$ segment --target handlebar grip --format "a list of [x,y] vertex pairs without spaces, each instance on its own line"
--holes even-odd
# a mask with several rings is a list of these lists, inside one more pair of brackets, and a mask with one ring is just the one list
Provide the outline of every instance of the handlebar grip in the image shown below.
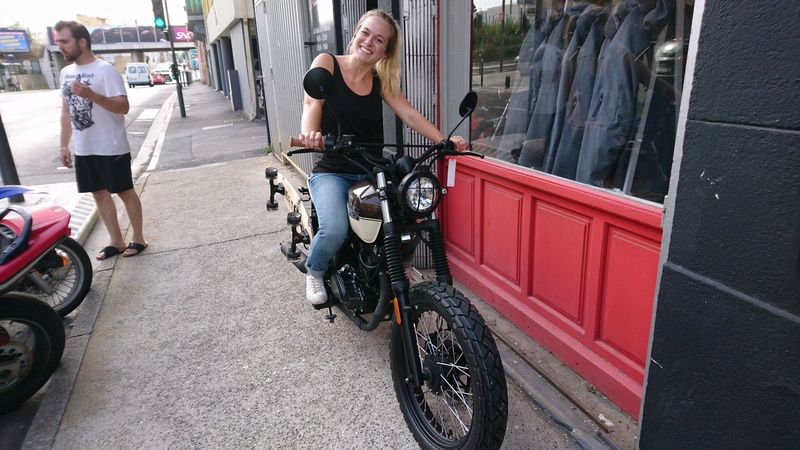
[[296,137],[292,136],[290,138],[290,146],[293,147],[304,147],[304,145],[302,141]]

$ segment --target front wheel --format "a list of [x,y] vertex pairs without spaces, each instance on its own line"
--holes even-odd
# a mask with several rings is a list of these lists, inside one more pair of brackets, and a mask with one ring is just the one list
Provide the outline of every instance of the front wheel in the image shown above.
[[65,345],[65,333],[60,317],[53,309],[29,295],[11,292],[0,296],[0,415],[12,410],[36,393],[48,380],[59,364]]
[[63,318],[80,305],[86,296],[91,286],[93,275],[93,268],[90,260],[85,250],[78,242],[71,238],[67,238],[57,245],[55,249],[49,252],[21,282],[18,290],[31,295],[51,306]]
[[405,419],[416,440],[423,449],[499,449],[505,436],[508,413],[508,404],[505,374],[493,336],[478,312],[462,294],[451,286],[436,282],[421,282],[410,289],[414,338],[423,370],[430,376],[422,386],[415,386],[406,381],[410,376],[405,357],[401,327],[393,320],[391,329],[390,358],[395,392]]

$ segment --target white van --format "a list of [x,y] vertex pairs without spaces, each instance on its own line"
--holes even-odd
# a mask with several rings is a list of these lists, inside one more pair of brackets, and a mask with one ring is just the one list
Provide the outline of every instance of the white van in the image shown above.
[[132,88],[138,85],[148,85],[152,88],[154,84],[151,77],[149,67],[146,63],[138,62],[131,62],[126,65],[126,74],[128,86]]

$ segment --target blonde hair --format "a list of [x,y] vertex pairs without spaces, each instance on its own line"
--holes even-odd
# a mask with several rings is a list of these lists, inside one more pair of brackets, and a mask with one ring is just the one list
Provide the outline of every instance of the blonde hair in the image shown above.
[[376,64],[375,69],[381,81],[381,94],[386,95],[395,95],[401,92],[400,86],[402,57],[402,43],[401,30],[397,21],[390,15],[386,12],[380,9],[374,9],[364,13],[356,26],[351,40],[348,46],[348,54],[354,54],[354,41],[366,19],[370,17],[378,17],[382,19],[390,25],[392,32],[387,41],[386,58],[381,60]]

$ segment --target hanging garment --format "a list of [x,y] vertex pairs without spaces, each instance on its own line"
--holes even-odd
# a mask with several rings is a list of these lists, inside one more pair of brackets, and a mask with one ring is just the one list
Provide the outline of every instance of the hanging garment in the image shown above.
[[562,44],[563,40],[564,27],[568,20],[560,18],[537,51],[531,76],[530,104],[529,108],[530,116],[525,139],[519,157],[518,164],[530,168],[540,168],[543,156],[543,142],[549,130],[544,122],[552,124],[552,117],[554,113],[560,67],[563,50]]
[[[517,151],[515,157],[512,151],[522,145],[530,116],[528,111],[530,99],[529,90],[532,70],[538,63],[534,59],[541,44],[545,39],[545,23],[547,16],[546,11],[530,28],[522,44],[519,55],[519,59],[512,89],[506,108],[505,120],[500,117],[497,125],[502,127],[502,131],[492,133],[500,135],[500,143],[495,157],[502,160],[516,163]],[[480,134],[473,131],[472,139],[480,139]]]
[[535,43],[536,49],[534,54],[530,71],[527,105],[527,114],[525,126],[529,123],[535,107],[542,80],[542,63],[545,53],[544,45],[561,22],[563,15],[560,11],[547,11],[542,14],[541,22],[542,20],[541,32],[535,35]]
[[558,176],[574,180],[581,148],[585,125],[591,101],[593,89],[597,75],[597,66],[601,47],[605,41],[604,28],[609,15],[605,13],[598,16],[592,25],[584,43],[579,52],[575,69],[575,75],[566,106],[565,116],[550,172]]
[[[656,53],[651,51],[660,48],[665,41],[667,33],[674,37],[675,9],[673,0],[658,0],[655,8],[647,13],[644,19],[644,25],[650,32],[652,37],[658,36],[654,47],[648,50],[647,57],[636,62],[640,84],[648,87],[644,92],[640,92],[640,113],[635,138],[620,159],[618,167],[613,170],[614,178],[611,187],[621,187],[623,192],[661,203],[667,192],[675,140],[676,122],[676,99],[678,95],[674,87],[657,75],[659,71],[657,60],[651,56]],[[632,164],[635,170],[630,171]],[[673,24],[670,30],[669,24]]]
[[597,186],[604,186],[623,149],[632,138],[638,123],[637,110],[637,103],[639,80],[637,73],[636,61],[650,45],[650,32],[645,28],[641,8],[637,5],[631,9],[617,32],[601,53],[598,69],[598,75],[594,85],[591,104],[582,141],[576,174],[576,181]]
[[[556,106],[551,133],[546,145],[546,150],[542,166],[542,170],[548,173],[552,172],[556,154],[561,138],[564,123],[568,110],[574,108],[572,92],[573,83],[581,84],[581,80],[575,80],[576,76],[584,77],[589,76],[591,85],[594,81],[597,55],[602,38],[602,29],[608,14],[604,8],[594,5],[590,5],[584,9],[577,20],[575,28],[566,51],[562,60]],[[597,49],[593,52],[588,50],[582,54],[584,44],[594,46],[597,42]],[[590,68],[585,67],[587,55],[592,59]],[[597,35],[593,40],[588,39],[593,29]],[[578,72],[580,57],[583,57],[581,68],[584,72]],[[587,68],[592,72],[586,73]]]

